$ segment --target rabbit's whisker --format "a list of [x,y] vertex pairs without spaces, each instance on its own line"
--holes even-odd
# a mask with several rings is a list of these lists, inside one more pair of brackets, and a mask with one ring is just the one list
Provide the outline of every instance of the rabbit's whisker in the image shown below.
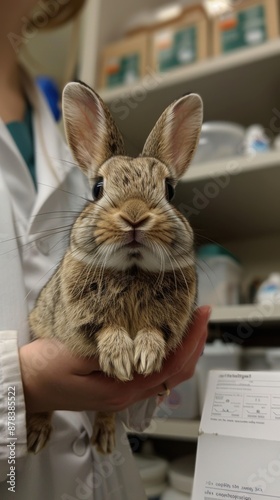
[[163,249],[167,256],[170,262],[170,266],[171,265],[174,277],[174,281],[176,290],[176,295],[178,294],[178,290],[177,283],[176,273],[173,265],[172,259],[169,254],[168,249],[163,246]]
[[55,187],[51,185],[45,184],[47,183],[38,182],[38,186],[39,185],[53,189],[54,191],[58,191],[62,192],[66,194],[68,194],[77,198],[79,198],[87,202],[90,202],[91,200],[83,196],[79,195],[76,193],[70,192],[72,191],[65,190],[56,186],[57,187]]
[[[0,252],[0,256],[9,254],[10,253],[17,251],[18,249],[23,250],[23,252],[28,250],[28,249],[32,244],[36,243],[41,240],[50,236],[62,233],[67,231],[67,234],[69,234],[69,230],[67,225],[66,227],[65,225],[66,229],[59,229],[59,231],[50,230],[46,230],[47,234],[31,240],[32,241],[25,242],[27,243],[18,244],[13,248],[5,252]],[[20,236],[19,236],[14,238],[3,240],[3,244],[4,243],[12,241],[19,241],[24,237]],[[43,232],[44,231],[42,231],[33,234],[39,234]],[[53,232],[48,232],[51,231]],[[1,241],[0,244],[1,246]]]
[[[192,256],[188,256],[188,259],[191,258],[193,262],[192,263],[192,264],[197,266],[203,273],[205,273],[209,280],[213,288],[214,291],[215,289],[215,288],[211,278],[205,268],[208,267],[209,271],[212,271],[207,262],[203,261],[205,265],[205,267],[202,267],[200,263],[196,259],[191,257]],[[182,254],[180,251],[180,253],[177,251],[178,254],[181,259],[186,262],[186,265],[189,266],[189,263]],[[182,247],[176,242],[174,246],[175,251],[176,250],[176,246],[182,249],[184,248]]]
[[112,208],[117,208],[115,203],[112,200],[108,193],[109,192],[105,192],[104,194],[104,198],[108,200],[109,200],[109,204],[110,204]]
[[[174,255],[171,254],[171,256],[176,263],[177,265],[178,270],[180,271],[184,280],[186,287],[188,291],[188,295],[190,293],[188,284],[184,273],[182,268],[180,264],[174,256]],[[188,266],[189,268],[189,265]]]
[[76,167],[79,167],[78,163],[76,163],[72,161],[61,158],[58,158],[50,156],[54,161],[65,163],[72,165]]
[[[158,284],[162,285],[162,283],[164,276],[164,262],[162,250],[160,246],[160,245],[153,241],[150,241],[150,245],[152,249],[154,255],[158,255],[159,252],[160,262],[160,270],[155,284],[155,288]],[[155,251],[154,246],[158,251],[158,253]]]

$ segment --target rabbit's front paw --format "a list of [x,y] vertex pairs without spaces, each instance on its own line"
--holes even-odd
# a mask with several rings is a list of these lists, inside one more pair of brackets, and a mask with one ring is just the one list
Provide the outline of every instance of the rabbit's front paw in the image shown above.
[[93,433],[91,441],[93,445],[96,445],[97,449],[100,453],[105,454],[112,453],[115,447],[115,413],[99,412],[96,415],[96,417],[93,428]]
[[27,414],[27,445],[28,451],[37,454],[45,445],[49,439],[52,430],[51,421],[51,413],[42,413],[38,414]]
[[165,354],[166,344],[161,332],[151,328],[152,329],[143,329],[138,332],[134,341],[134,363],[135,369],[138,373],[142,374],[147,375],[151,373],[160,371]]
[[98,339],[98,351],[100,367],[106,373],[117,378],[122,381],[126,381],[132,379],[133,361],[133,341],[129,336],[127,332],[124,328],[107,328],[100,333]]

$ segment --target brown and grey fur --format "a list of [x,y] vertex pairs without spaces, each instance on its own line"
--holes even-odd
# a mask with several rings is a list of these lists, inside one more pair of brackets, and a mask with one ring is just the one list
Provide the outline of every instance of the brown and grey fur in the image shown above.
[[[86,173],[92,184],[99,176],[104,179],[104,194],[99,200],[88,203],[74,224],[71,233],[69,247],[58,269],[42,291],[30,316],[30,326],[34,338],[49,337],[59,339],[77,356],[98,356],[102,371],[123,381],[132,379],[134,371],[145,375],[160,370],[165,357],[179,345],[187,330],[195,304],[196,279],[193,249],[193,234],[189,223],[165,198],[165,182],[167,178],[173,186],[184,173],[196,148],[202,121],[202,104],[199,96],[192,94],[177,101],[168,107],[158,121],[146,142],[141,156],[133,159],[124,155],[123,141],[105,105],[91,89],[79,83],[66,85],[63,102],[64,119],[69,144],[80,168]],[[51,429],[51,414],[28,415],[28,446],[30,451],[38,452],[48,440]],[[114,445],[114,414],[101,412],[96,415],[92,439],[101,452],[111,452]],[[138,246],[129,246],[132,230]]]

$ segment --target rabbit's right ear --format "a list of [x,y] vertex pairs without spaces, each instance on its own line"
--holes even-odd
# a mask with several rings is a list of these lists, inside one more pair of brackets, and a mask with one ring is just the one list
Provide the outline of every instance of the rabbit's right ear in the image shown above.
[[65,130],[68,143],[72,152],[80,167],[90,180],[96,178],[99,167],[107,160],[113,156],[118,155],[125,155],[125,150],[123,140],[121,135],[107,107],[96,93],[89,87],[83,83],[75,82],[66,84],[63,92],[62,101],[62,106]]
[[190,94],[183,97],[169,105],[162,114],[148,137],[144,146],[142,155],[156,158],[170,167],[173,171],[175,178],[180,179],[188,167],[193,157],[197,146],[202,125],[203,113],[203,104],[199,95],[195,94]]

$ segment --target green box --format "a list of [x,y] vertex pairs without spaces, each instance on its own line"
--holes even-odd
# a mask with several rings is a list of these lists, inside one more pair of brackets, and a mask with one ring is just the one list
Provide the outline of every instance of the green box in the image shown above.
[[172,41],[169,46],[169,47],[158,50],[157,55],[158,65],[159,71],[163,72],[192,63],[196,61],[198,57],[197,52],[197,26],[190,26],[179,30],[171,35]]
[[119,69],[118,71],[107,75],[106,80],[106,87],[113,87],[126,84],[131,83],[136,80],[140,77],[140,59],[139,54],[130,54],[122,57],[116,58]]
[[265,42],[267,39],[266,18],[264,6],[257,6],[241,11],[235,14],[237,22],[236,26],[230,29],[223,31],[221,35],[221,47],[223,54],[240,48],[259,44]]

